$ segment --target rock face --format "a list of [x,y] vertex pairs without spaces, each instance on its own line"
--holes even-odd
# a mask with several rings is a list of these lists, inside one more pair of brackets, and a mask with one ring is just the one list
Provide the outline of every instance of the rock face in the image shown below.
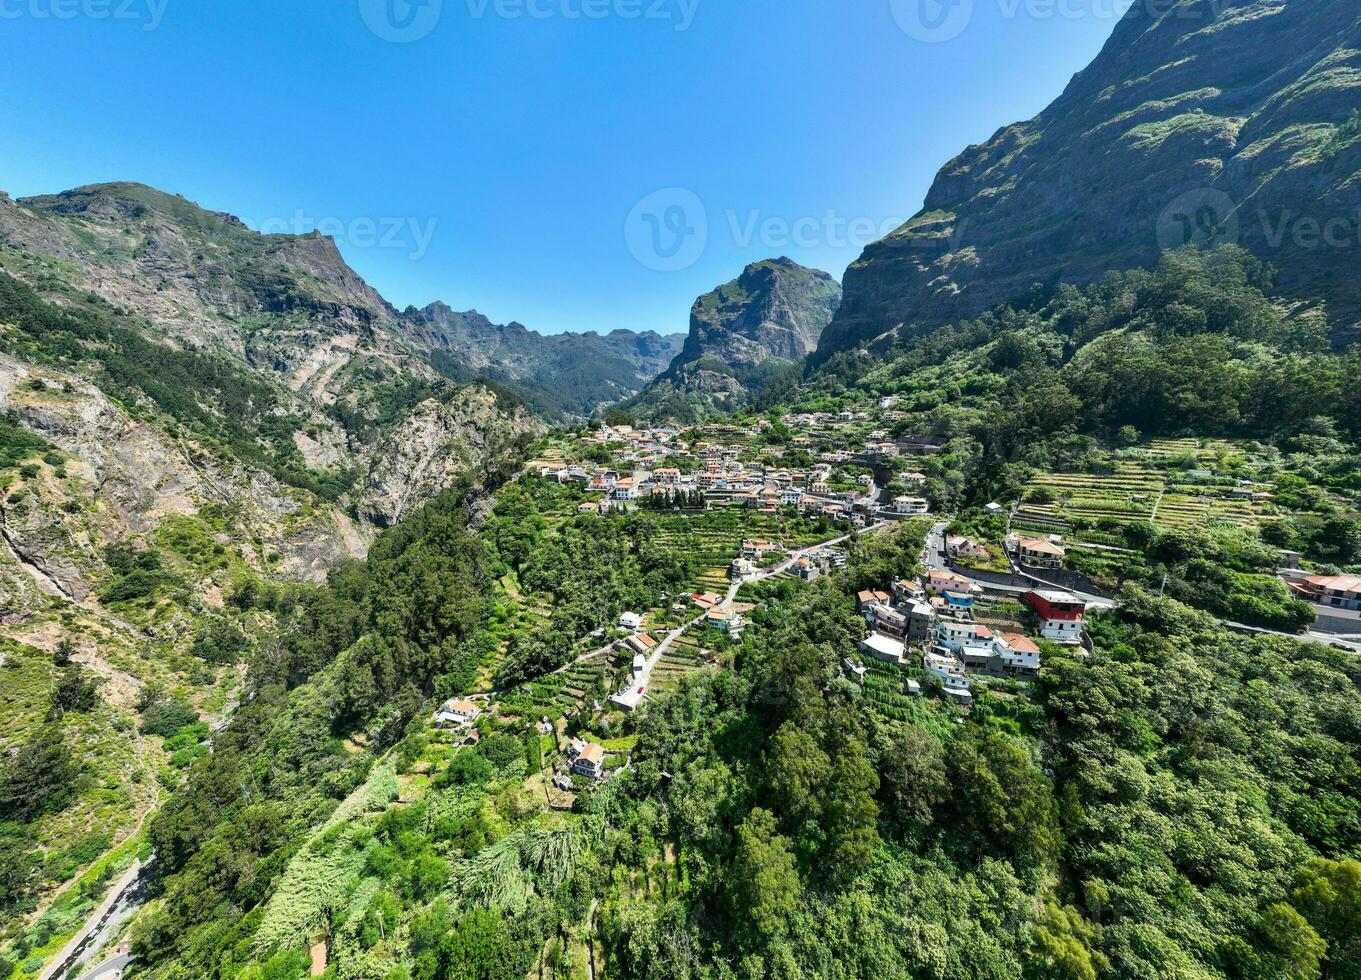
[[438,301],[422,310],[409,309],[402,315],[405,334],[421,347],[450,353],[466,366],[507,383],[549,414],[590,415],[602,406],[631,396],[664,371],[680,350],[684,336],[617,330],[603,336],[594,332],[545,336],[516,322],[498,325],[476,311],[458,312]]
[[522,409],[508,414],[497,405],[495,395],[486,388],[471,386],[449,401],[426,400],[409,413],[379,448],[358,499],[357,508],[362,517],[379,526],[390,526],[398,522],[411,508],[428,499],[466,475],[478,476],[478,461],[494,457],[524,432],[541,432],[544,428]]
[[[299,506],[281,480],[305,487],[354,480],[341,502],[385,521],[455,481],[455,469],[478,472],[487,462],[478,452],[510,443],[506,430],[535,431],[527,412],[496,398],[472,376],[453,378],[432,364],[429,352],[408,338],[401,315],[346,264],[333,240],[321,236],[256,234],[235,218],[139,184],[118,182],[16,201],[0,195],[0,273],[28,286],[53,308],[90,308],[154,345],[141,355],[155,362],[160,350],[202,353],[203,361],[187,367],[200,387],[177,395],[221,418],[215,396],[221,390],[251,391],[235,404],[252,416],[236,419],[260,445],[237,443],[240,460],[212,452],[213,465],[244,485],[266,527]],[[64,382],[84,396],[60,412],[19,407],[17,422],[67,450],[99,477],[102,504],[116,511],[129,534],[145,533],[162,515],[193,511],[221,478],[186,469],[192,455],[168,435],[179,417],[133,422],[116,401],[135,402],[143,419],[175,399],[141,397],[158,378],[146,371],[110,398],[99,370]],[[438,477],[432,469],[403,495],[400,508],[368,505],[371,484],[391,471],[392,440],[429,422],[427,401],[444,406],[441,445],[457,447]],[[364,550],[366,530],[336,526],[322,533],[306,522],[288,520],[298,537],[280,541],[276,568],[309,576],[338,556]],[[34,313],[21,297],[11,303],[12,316],[32,314],[37,332],[52,311]],[[102,359],[97,345],[86,354],[92,364]],[[282,444],[297,456],[290,462],[275,447]],[[15,361],[10,370],[24,372],[32,366]],[[460,431],[462,425],[483,427],[484,432]]]
[[685,421],[714,412],[735,408],[752,391],[761,389],[774,371],[804,359],[816,348],[822,334],[841,303],[842,287],[827,273],[806,268],[785,257],[750,264],[739,277],[698,298],[692,308],[689,331],[683,349],[663,375],[625,407],[646,418],[670,417]]
[[1340,342],[1352,338],[1361,315],[1361,282],[1354,274],[1361,248],[1361,11],[1353,4],[1319,0],[1178,0],[1172,4],[1135,4],[1097,58],[1040,116],[1002,129],[983,145],[971,147],[941,169],[919,215],[869,249],[845,274],[845,300],[813,361],[895,330],[926,330],[1015,298],[1034,284],[1088,283],[1110,270],[1152,265],[1165,248],[1236,241],[1278,268],[1277,290],[1300,309],[1323,308]]
[[[92,593],[91,580],[104,569],[98,552],[105,543],[146,536],[168,518],[197,515],[209,507],[230,518],[234,539],[246,545],[257,541],[278,558],[276,569],[291,578],[319,580],[338,559],[364,555],[373,532],[357,528],[339,508],[319,506],[310,496],[186,439],[175,439],[156,426],[132,417],[94,386],[75,377],[0,356],[0,415],[42,437],[67,458],[62,479],[37,478],[12,485],[0,507],[0,534],[4,545],[43,592],[83,603]],[[266,553],[256,550],[249,557],[263,568]]]
[[690,364],[711,356],[740,371],[757,368],[772,358],[798,362],[812,352],[842,301],[842,287],[828,274],[801,266],[786,257],[750,264],[738,278],[700,297],[692,307],[689,332],[676,366]]

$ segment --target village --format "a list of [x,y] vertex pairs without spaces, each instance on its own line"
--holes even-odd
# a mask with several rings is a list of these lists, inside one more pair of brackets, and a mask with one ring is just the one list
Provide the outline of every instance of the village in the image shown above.
[[[758,600],[750,588],[771,581],[813,582],[846,566],[849,537],[884,532],[913,520],[928,526],[918,576],[879,583],[853,597],[864,622],[864,638],[841,658],[841,675],[863,692],[865,706],[890,718],[920,720],[922,711],[960,715],[973,710],[981,692],[1026,703],[1048,655],[1061,650],[1083,657],[1093,649],[1085,627],[1092,611],[1114,608],[1113,596],[1076,570],[1070,555],[1119,559],[1124,549],[1101,544],[1099,536],[1053,518],[1048,493],[1028,491],[1012,504],[989,503],[964,521],[934,514],[927,483],[942,476],[942,438],[896,434],[902,417],[888,398],[873,408],[802,413],[681,428],[595,423],[542,449],[526,472],[563,489],[577,515],[624,515],[646,510],[669,515],[733,514],[744,533],[698,589],[668,598],[667,608],[624,612],[566,667],[516,690],[452,699],[442,706],[435,723],[474,745],[490,719],[534,718],[545,759],[543,781],[551,802],[567,806],[576,794],[628,767],[633,736],[609,737],[617,729],[632,730],[627,719],[690,672],[719,668],[722,652],[741,640]],[[1284,553],[1281,577],[1297,597],[1345,615],[1361,608],[1361,581],[1350,575],[1309,575]],[[1216,517],[1258,515],[1271,497],[1259,489],[1236,484],[1198,496],[1192,503]],[[818,542],[769,534],[769,529],[796,518],[826,529]],[[1177,515],[1180,487],[1159,496],[1165,515]],[[1177,480],[1208,480],[1209,472],[1193,471]]]

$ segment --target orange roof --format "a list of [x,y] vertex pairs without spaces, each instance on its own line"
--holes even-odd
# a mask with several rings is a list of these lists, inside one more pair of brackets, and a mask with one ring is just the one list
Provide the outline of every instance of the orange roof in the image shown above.
[[1014,633],[1003,633],[1003,639],[1016,653],[1027,653],[1036,654],[1040,653],[1040,649],[1036,643],[1029,637],[1022,634]]
[[1066,553],[1062,548],[1042,539],[1027,538],[1019,540],[1019,546],[1026,551],[1054,556],[1062,556]]
[[646,633],[641,633],[636,638],[642,645],[648,649],[652,649],[658,645],[658,641]]
[[605,755],[605,749],[600,745],[596,743],[589,743],[581,752],[579,758],[595,764],[602,763]]

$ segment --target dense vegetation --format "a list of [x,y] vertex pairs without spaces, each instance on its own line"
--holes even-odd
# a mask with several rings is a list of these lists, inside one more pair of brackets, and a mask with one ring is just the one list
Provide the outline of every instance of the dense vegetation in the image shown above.
[[[1050,652],[1048,673],[1025,711],[985,692],[966,720],[943,713],[908,723],[865,709],[860,688],[839,678],[839,662],[862,634],[853,592],[913,572],[925,527],[856,541],[848,569],[814,583],[762,588],[753,628],[717,673],[686,681],[637,720],[630,768],[578,800],[576,815],[548,815],[525,781],[540,761],[529,719],[492,724],[475,750],[438,747],[427,733],[428,696],[487,622],[476,597],[503,562],[525,570],[540,544],[529,486],[512,492],[481,543],[457,529],[459,500],[448,496],[384,539],[368,564],[341,569],[329,588],[305,596],[283,653],[261,659],[256,697],[193,770],[190,788],[156,821],[152,835],[167,867],[164,903],[138,933],[146,968],[159,977],[303,977],[308,938],[329,933],[338,976],[423,979],[522,976],[539,963],[549,976],[580,976],[571,949],[592,934],[611,977],[1250,978],[1357,976],[1361,839],[1361,670],[1353,658],[1314,644],[1233,636],[1187,606],[1130,585],[1121,612],[1095,624],[1095,657]],[[588,537],[585,517],[564,528],[564,539],[603,548],[629,535],[619,521]],[[391,806],[409,779],[430,787],[406,805]],[[347,751],[346,736],[371,748]]]
[[[1177,253],[1152,272],[1121,275],[1083,291],[1063,290],[927,337],[902,337],[878,358],[844,354],[797,392],[801,407],[829,408],[892,395],[905,415],[896,432],[940,435],[945,451],[921,461],[929,496],[946,508],[1036,494],[1036,473],[1110,469],[1104,448],[1190,432],[1250,438],[1271,449],[1275,497],[1291,513],[1256,530],[1225,520],[1168,528],[1133,519],[1104,530],[1127,566],[1118,611],[1093,621],[1094,654],[1048,647],[1039,683],[981,686],[968,713],[932,697],[908,698],[899,674],[878,674],[862,688],[841,675],[864,630],[854,594],[917,573],[926,524],[851,539],[849,565],[810,584],[782,578],[742,592],[755,606],[742,639],[705,638],[720,667],[693,670],[632,716],[563,710],[544,735],[532,682],[568,664],[627,609],[691,616],[670,606],[706,571],[696,520],[659,512],[579,513],[577,493],[528,477],[489,474],[496,504],[476,518],[468,485],[446,493],[383,535],[364,562],[341,562],[324,586],[283,586],[240,575],[221,616],[200,623],[191,650],[207,665],[250,657],[249,688],[233,721],[215,738],[182,696],[149,690],[139,707],[142,733],[159,737],[185,782],[149,825],[159,869],[154,898],[136,927],[137,973],[165,980],[301,980],[310,970],[307,947],[325,939],[331,978],[390,980],[589,976],[588,957],[610,978],[1000,980],[1361,978],[1361,667],[1354,657],[1316,644],[1227,633],[1211,615],[1294,628],[1312,616],[1271,573],[1283,546],[1344,568],[1361,559],[1361,532],[1343,494],[1358,489],[1356,355],[1333,355],[1309,321],[1285,320],[1264,296],[1268,273],[1241,253]],[[22,902],[38,869],[32,821],[61,807],[82,775],[65,724],[98,701],[91,676],[69,663],[55,663],[47,726],[0,767],[0,905]],[[101,601],[127,604],[185,589],[156,548],[108,547]],[[559,736],[597,739],[611,755],[611,780],[555,800],[548,785]],[[478,723],[476,745],[430,726],[435,702],[477,689],[520,687]],[[760,436],[788,465],[806,465],[786,425]],[[966,508],[958,530],[995,539],[1003,521]],[[44,449],[0,430],[14,464]],[[271,625],[257,638],[241,628],[255,617]],[[583,702],[611,680],[603,665]]]
[[894,396],[915,427],[925,422],[931,433],[961,441],[956,478],[930,487],[947,508],[963,503],[965,482],[973,498],[1014,497],[1024,484],[1026,467],[1055,468],[1088,451],[1091,437],[1119,439],[1172,435],[1253,437],[1267,440],[1361,438],[1361,349],[1339,356],[1330,351],[1326,324],[1320,319],[1286,316],[1269,298],[1271,270],[1241,250],[1224,246],[1210,253],[1191,249],[1166,254],[1156,269],[1116,273],[1084,290],[1065,286],[928,334],[896,336],[888,347],[837,354],[814,376],[811,400]]

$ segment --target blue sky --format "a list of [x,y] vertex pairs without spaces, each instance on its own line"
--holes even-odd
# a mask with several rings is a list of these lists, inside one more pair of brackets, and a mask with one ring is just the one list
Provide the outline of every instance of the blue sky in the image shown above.
[[227,0],[0,0],[0,188],[20,197],[104,180],[139,180],[274,231],[334,231],[349,262],[398,307],[438,300],[546,331],[628,328],[682,331],[694,296],[735,276],[747,262],[782,254],[840,276],[866,242],[916,212],[936,170],[965,146],[1042,109],[1096,53],[1115,24],[1108,0],[876,0],[421,0]]

